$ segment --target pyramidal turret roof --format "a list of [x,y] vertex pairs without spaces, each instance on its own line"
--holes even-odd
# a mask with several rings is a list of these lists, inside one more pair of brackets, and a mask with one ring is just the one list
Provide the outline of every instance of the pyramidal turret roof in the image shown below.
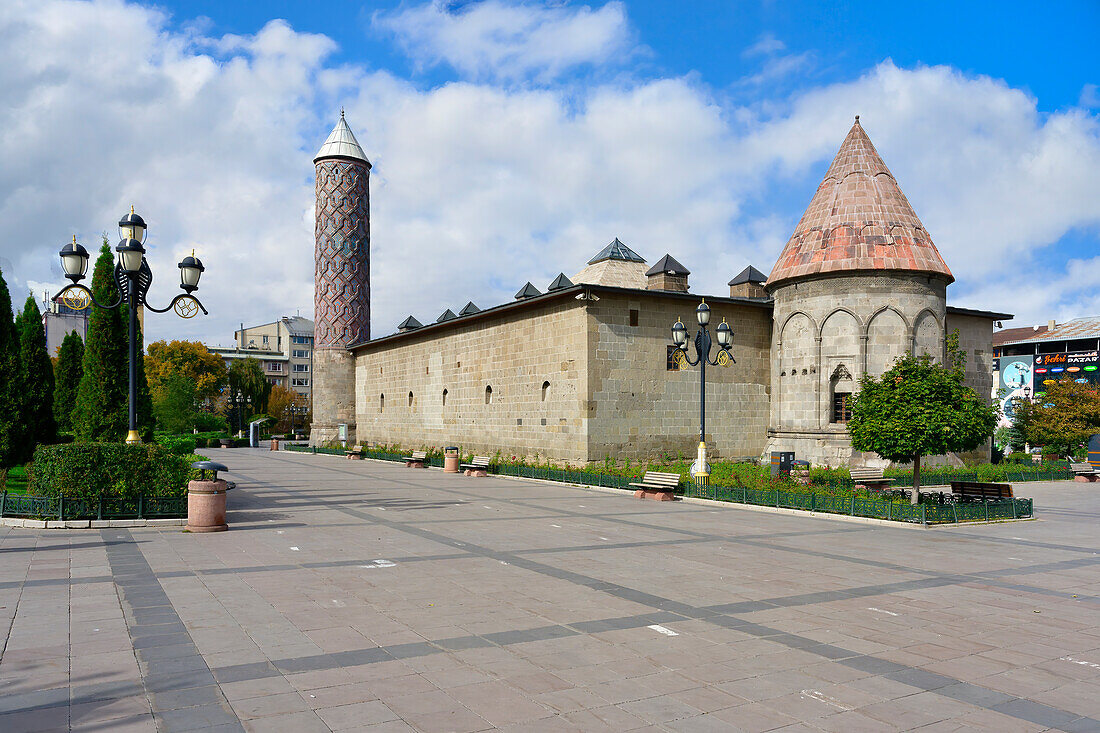
[[365,154],[345,120],[343,109],[339,120],[315,157],[314,162],[323,158],[338,157],[364,161],[369,167],[371,165]]
[[669,254],[666,253],[658,262],[645,273],[648,276],[666,273],[677,275],[690,275],[690,271]]
[[939,275],[952,282],[953,276],[910,204],[859,122],[858,116],[768,278],[769,286],[794,278],[851,271],[913,271]]
[[619,260],[623,261],[644,263],[646,261],[642,257],[625,245],[617,237],[599,252],[599,253],[588,262],[589,266],[605,260]]

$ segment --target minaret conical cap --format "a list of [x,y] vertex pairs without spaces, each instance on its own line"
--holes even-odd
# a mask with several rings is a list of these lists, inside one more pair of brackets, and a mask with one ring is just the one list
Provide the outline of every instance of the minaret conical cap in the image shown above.
[[343,110],[339,120],[315,157],[314,162],[326,158],[343,158],[361,160],[369,166],[371,165],[363,150],[345,120]]
[[858,116],[768,278],[767,285],[772,286],[790,279],[855,271],[910,271],[937,275],[952,283],[954,278],[921,222],[859,122]]

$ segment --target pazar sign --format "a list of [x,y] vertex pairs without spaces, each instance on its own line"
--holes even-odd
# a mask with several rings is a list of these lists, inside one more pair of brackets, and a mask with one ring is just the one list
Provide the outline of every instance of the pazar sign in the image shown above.
[[1083,383],[1100,384],[1100,352],[1088,351],[1037,355],[1034,364],[1034,390],[1036,397],[1040,397],[1045,393],[1046,385],[1057,380],[1068,377]]

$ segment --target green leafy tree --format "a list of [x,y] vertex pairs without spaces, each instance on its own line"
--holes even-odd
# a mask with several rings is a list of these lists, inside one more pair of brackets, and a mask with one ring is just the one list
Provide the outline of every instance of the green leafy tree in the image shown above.
[[1095,385],[1077,382],[1070,378],[1064,378],[1045,386],[1045,395],[1033,401],[1021,399],[1016,400],[1016,425],[1030,443],[1044,448],[1044,453],[1056,453],[1063,456],[1079,455],[1084,451],[1090,436],[1100,432],[1100,389]]
[[83,369],[84,343],[77,331],[71,331],[64,339],[61,346],[54,371],[55,381],[53,406],[54,418],[60,431],[72,431],[72,412],[75,405],[77,391]]
[[[108,310],[92,306],[88,322],[82,373],[72,418],[76,440],[84,442],[118,442],[125,437],[128,427],[128,336],[122,309]],[[99,303],[112,304],[119,298],[114,276],[114,258],[105,236],[94,268],[91,288]]]
[[[251,357],[232,362],[228,370],[228,386],[227,403],[237,423],[237,429],[243,428],[243,416],[248,414],[265,413],[272,386],[267,380],[258,361]],[[244,407],[238,406],[235,402],[235,398],[239,393],[243,399]]]
[[[135,393],[136,413],[135,417],[137,429],[141,438],[145,442],[152,442],[155,422],[153,400],[145,369],[145,357],[141,323],[140,318],[136,325],[136,378]],[[121,311],[124,319],[128,319],[128,307],[124,306]]]
[[936,364],[929,355],[900,357],[879,379],[866,374],[861,380],[859,393],[853,398],[851,419],[848,423],[853,449],[875,453],[891,461],[913,462],[913,481],[912,504],[919,503],[920,461],[923,456],[973,450],[993,434],[997,420],[997,411],[964,383],[966,354],[958,347],[958,332],[947,337],[948,365]]
[[184,373],[175,373],[167,376],[153,392],[154,409],[157,424],[161,429],[171,433],[181,433],[189,431],[194,427],[197,392],[195,382]]
[[20,340],[14,324],[12,306],[8,288],[0,271],[0,486],[4,483],[8,469],[19,464],[24,442],[19,412],[22,399],[21,370],[19,366],[20,350]]
[[178,340],[168,341],[160,340],[149,344],[146,359],[146,371],[151,389],[155,391],[171,374],[181,373],[193,380],[196,386],[199,399],[215,398],[226,384],[227,372],[223,360],[217,355],[209,351],[205,345],[199,342],[182,341]]
[[54,383],[53,368],[48,354],[41,312],[34,297],[29,295],[22,312],[16,320],[20,341],[20,363],[22,387],[22,397],[20,415],[25,437],[22,460],[27,461],[31,459],[35,447],[39,444],[50,444],[56,441],[57,428],[53,413]]
[[[113,442],[123,440],[128,432],[129,418],[129,359],[128,306],[106,310],[93,306],[89,318],[82,373],[72,417],[76,440]],[[152,401],[144,371],[144,353],[141,347],[140,321],[137,331],[137,344],[135,402],[138,431],[143,440],[151,440],[154,421]],[[114,274],[114,259],[105,235],[94,269],[91,289],[100,303],[110,304],[118,301],[119,293]]]

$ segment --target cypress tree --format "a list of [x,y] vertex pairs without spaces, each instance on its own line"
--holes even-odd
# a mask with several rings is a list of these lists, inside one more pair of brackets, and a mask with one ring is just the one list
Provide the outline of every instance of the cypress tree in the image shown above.
[[54,415],[59,431],[72,431],[72,412],[75,404],[77,391],[83,370],[84,342],[77,332],[73,331],[66,336],[60,348],[55,373],[54,401],[53,403]]
[[53,443],[56,438],[56,425],[53,414],[54,375],[47,349],[41,313],[33,295],[27,298],[23,311],[17,319],[20,341],[20,364],[22,384],[21,420],[25,434],[23,461],[30,460],[36,445]]
[[[135,393],[137,429],[143,441],[152,443],[155,421],[153,402],[145,371],[143,337],[140,319],[137,323],[136,336],[136,342],[138,346],[136,353],[136,382]],[[123,324],[128,323],[128,307],[122,307]]]
[[[127,402],[128,394],[128,334],[121,309],[107,310],[93,306],[89,319],[84,353],[82,374],[72,415],[73,428],[77,440],[85,442],[97,441],[116,442],[124,439],[128,426]],[[118,300],[118,289],[114,279],[114,258],[105,236],[94,269],[91,289],[100,303],[111,304]]]
[[22,394],[21,373],[19,366],[19,337],[14,325],[10,294],[1,271],[0,274],[0,486],[5,481],[7,469],[19,464],[23,449],[23,436],[19,415]]

